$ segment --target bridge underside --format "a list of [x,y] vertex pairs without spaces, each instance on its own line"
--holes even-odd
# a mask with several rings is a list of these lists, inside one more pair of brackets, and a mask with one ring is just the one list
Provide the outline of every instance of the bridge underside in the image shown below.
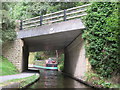
[[24,43],[25,42],[29,49],[29,52],[43,51],[46,50],[56,50],[63,49],[69,45],[81,32],[80,30],[73,30],[75,31],[71,31],[56,33],[47,35],[43,35],[35,37],[27,38],[23,39]]

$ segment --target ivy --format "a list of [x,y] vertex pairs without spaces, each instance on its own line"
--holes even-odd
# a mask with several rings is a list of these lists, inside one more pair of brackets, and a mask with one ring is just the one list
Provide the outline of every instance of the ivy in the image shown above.
[[93,2],[91,6],[90,7],[87,12],[88,14],[85,19],[85,24],[87,29],[85,30],[83,34],[83,38],[84,38],[86,42],[86,47],[85,45],[86,50],[86,54],[91,64],[93,69],[97,71],[96,72],[102,76],[106,77],[110,77],[115,73],[120,73],[120,57],[119,59],[120,53],[120,47],[119,49],[120,43],[119,45],[120,37],[120,33],[119,24],[118,26],[119,21],[118,10],[119,3],[117,2]]

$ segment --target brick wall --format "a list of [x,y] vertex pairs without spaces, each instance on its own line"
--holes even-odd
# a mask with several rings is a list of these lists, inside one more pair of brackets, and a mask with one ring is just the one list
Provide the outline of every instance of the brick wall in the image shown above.
[[10,41],[6,43],[2,46],[2,55],[5,57],[11,62],[15,65],[20,72],[22,71],[22,51],[23,43],[21,39],[18,39],[14,41]]

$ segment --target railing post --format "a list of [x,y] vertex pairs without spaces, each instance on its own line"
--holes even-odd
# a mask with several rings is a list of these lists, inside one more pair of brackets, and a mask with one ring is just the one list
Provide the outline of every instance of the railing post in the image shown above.
[[64,11],[64,21],[68,20],[65,18],[67,17],[66,14],[66,8]]
[[40,27],[42,24],[42,14],[40,17]]
[[22,20],[20,20],[20,30],[22,30]]

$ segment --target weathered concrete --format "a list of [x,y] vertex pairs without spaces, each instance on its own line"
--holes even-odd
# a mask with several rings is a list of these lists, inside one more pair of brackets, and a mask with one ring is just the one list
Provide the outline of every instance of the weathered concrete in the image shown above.
[[21,39],[30,37],[34,37],[44,35],[52,34],[57,33],[64,32],[68,31],[66,32],[71,31],[85,29],[85,27],[80,19],[73,19],[75,20],[71,20],[62,22],[55,23],[50,25],[45,25],[37,27],[31,28],[32,29],[23,30],[19,31],[18,34],[18,38],[22,38]]
[[79,35],[68,47],[64,49],[65,53],[65,61],[64,68],[64,72],[72,76],[80,78],[83,78],[86,71],[87,71],[87,67],[85,57],[84,41],[82,38],[82,35]]
[[7,58],[8,58],[8,60],[14,64],[20,72],[21,70],[22,72],[22,51],[23,43],[21,39],[16,39],[18,40],[8,42],[3,45],[2,48],[2,55]]

